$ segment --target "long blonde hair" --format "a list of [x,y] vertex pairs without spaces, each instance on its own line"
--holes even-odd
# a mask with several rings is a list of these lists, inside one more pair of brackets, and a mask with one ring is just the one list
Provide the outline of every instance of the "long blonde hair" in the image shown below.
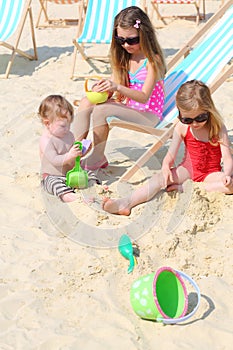
[[182,84],[177,93],[176,98],[176,104],[178,109],[180,108],[184,110],[189,111],[197,109],[202,109],[207,112],[209,112],[210,116],[207,122],[207,126],[209,127],[209,138],[210,142],[216,144],[217,141],[220,141],[220,131],[223,125],[223,120],[221,116],[217,110],[212,99],[210,91],[207,85],[200,81],[196,80],[192,80],[186,82]]
[[151,22],[149,18],[145,12],[136,6],[132,6],[122,10],[114,19],[114,25],[112,38],[110,50],[111,62],[112,71],[116,82],[125,86],[129,86],[129,81],[128,76],[130,57],[131,56],[121,45],[116,42],[115,37],[117,34],[117,28],[120,27],[126,29],[130,28],[134,26],[139,19],[140,22],[137,29],[140,41],[140,46],[142,51],[152,66],[156,75],[157,80],[163,79],[166,72],[166,65],[164,55],[156,36],[155,31]]

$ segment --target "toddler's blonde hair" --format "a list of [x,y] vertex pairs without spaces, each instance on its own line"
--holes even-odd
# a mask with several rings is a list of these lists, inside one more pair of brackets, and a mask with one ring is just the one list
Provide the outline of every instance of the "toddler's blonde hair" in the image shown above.
[[70,102],[66,100],[63,96],[59,95],[49,95],[42,101],[39,107],[38,114],[40,118],[42,123],[45,124],[46,121],[52,122],[56,119],[66,119],[72,122],[74,117],[74,109]]

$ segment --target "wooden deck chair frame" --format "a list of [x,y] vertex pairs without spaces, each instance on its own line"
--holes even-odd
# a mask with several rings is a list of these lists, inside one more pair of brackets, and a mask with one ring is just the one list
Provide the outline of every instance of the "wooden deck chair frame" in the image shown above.
[[[205,0],[151,0],[152,9],[156,12],[157,16],[157,18],[163,22],[166,26],[167,23],[165,19],[168,18],[177,18],[196,19],[196,24],[198,25],[201,19],[205,19]],[[159,10],[159,5],[170,5],[194,5],[196,10],[196,16],[192,15],[170,15],[172,16],[165,15],[161,15],[161,13]],[[202,3],[203,12],[201,14],[201,5],[201,1]]]
[[[107,44],[111,44],[112,29],[114,18],[121,10],[125,8],[133,5],[140,6],[140,0],[88,0],[85,20],[83,25],[83,29],[81,35],[79,30],[76,37],[73,41],[74,46],[72,70],[71,75],[71,79],[78,78],[90,78],[94,75],[104,76],[108,76],[111,74],[108,72],[100,72],[92,60],[97,60],[107,62],[109,62],[109,58],[108,54],[102,55],[87,55],[88,48],[84,45]],[[75,71],[77,61],[77,57],[78,51],[82,57],[88,64],[91,70],[91,74],[82,74],[81,72],[77,73]]]
[[[71,26],[76,25],[80,27],[80,23],[82,25],[83,21],[85,17],[86,3],[87,0],[39,0],[40,4],[40,9],[36,24],[36,28],[49,28],[47,27],[56,28],[66,28]],[[76,4],[77,6],[77,17],[69,18],[51,18],[49,14],[49,9],[50,5],[58,5],[61,9],[62,5],[74,5]],[[44,22],[43,20],[44,17]]]
[[[220,23],[222,29],[228,31],[229,35],[225,42],[222,42],[226,37],[223,33],[220,39],[216,37],[216,41],[221,39],[223,51],[217,50],[220,52],[218,62],[218,69],[214,70],[216,66],[214,60],[206,66],[210,70],[202,73],[207,75],[203,81],[208,84],[212,93],[217,90],[230,75],[233,74],[233,66],[232,62],[233,52],[233,13],[233,0],[229,0],[226,4],[221,7],[217,12],[189,42],[181,49],[177,53],[168,65],[170,69],[166,77],[165,84],[167,83],[167,90],[169,93],[169,85],[171,92],[176,83],[177,85],[176,92],[181,84],[187,80],[196,79],[203,80],[201,72],[196,76],[192,74],[183,78],[182,75],[182,66],[183,62],[187,61],[186,64],[188,67],[192,65],[191,58],[191,53],[195,54],[195,49],[198,57],[205,54],[201,45],[205,41],[214,47],[215,43],[214,39],[207,33],[219,25],[219,21],[223,21]],[[109,127],[111,128],[115,126],[127,129],[150,134],[155,136],[156,140],[153,144],[136,162],[131,168],[126,171],[120,179],[120,181],[128,181],[172,136],[174,128],[178,120],[177,118],[178,112],[175,106],[175,94],[168,93],[166,97],[167,100],[174,98],[173,104],[164,112],[165,118],[154,128],[133,123],[125,122],[116,117],[112,117],[108,118]],[[174,66],[184,55],[185,57],[182,62],[175,69]],[[189,53],[194,44],[201,40],[201,43]],[[174,75],[178,77],[177,81],[171,77]],[[210,75],[210,74],[211,67],[214,74]],[[228,18],[224,21],[224,20],[228,12]],[[205,39],[200,37],[206,34]],[[196,62],[196,66],[198,67],[199,62]],[[231,11],[226,12],[231,8]],[[215,32],[212,36],[216,35]]]
[[[8,78],[15,58],[16,53],[30,60],[36,60],[38,59],[34,28],[32,12],[31,5],[32,0],[1,0],[1,12],[0,16],[1,20],[0,27],[0,45],[12,51],[12,54],[9,60],[5,73],[4,78]],[[34,54],[32,55],[19,48],[19,45],[21,37],[26,21],[29,16],[31,34]],[[8,39],[9,39],[15,34],[13,33],[17,33],[16,37],[13,44],[9,43]]]

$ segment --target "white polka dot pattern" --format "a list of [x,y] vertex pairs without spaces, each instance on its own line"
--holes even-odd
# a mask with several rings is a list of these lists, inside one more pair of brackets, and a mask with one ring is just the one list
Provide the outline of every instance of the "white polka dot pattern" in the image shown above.
[[[156,84],[149,99],[146,104],[143,104],[131,99],[129,99],[127,105],[132,108],[144,112],[149,112],[158,115],[161,120],[162,120],[162,116],[164,103],[164,95],[163,80],[159,80]],[[131,74],[129,71],[129,76],[130,82],[129,87],[134,90],[141,91],[145,80],[147,75],[147,71],[145,63],[138,69],[138,70],[135,74]]]

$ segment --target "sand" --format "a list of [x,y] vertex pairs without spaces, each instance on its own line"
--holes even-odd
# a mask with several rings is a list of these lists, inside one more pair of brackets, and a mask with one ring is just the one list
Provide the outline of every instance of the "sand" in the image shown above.
[[[61,203],[57,198],[43,194],[40,185],[40,164],[38,148],[38,141],[42,131],[42,127],[37,117],[37,109],[42,99],[50,94],[59,93],[71,101],[84,95],[84,80],[70,80],[73,47],[72,42],[76,32],[76,27],[67,28],[35,30],[39,59],[31,62],[17,56],[9,79],[0,79],[1,133],[1,206],[0,331],[0,348],[4,350],[46,349],[50,350],[65,349],[106,349],[151,350],[156,348],[176,350],[185,349],[230,349],[233,339],[233,312],[232,303],[233,281],[232,269],[233,227],[232,211],[233,197],[215,193],[207,193],[198,185],[188,181],[183,193],[161,193],[150,202],[133,209],[131,217],[120,217],[106,213],[100,208],[103,195],[120,196],[140,185],[160,167],[169,142],[157,152],[156,156],[141,169],[129,183],[121,184],[117,181],[126,169],[153,141],[152,137],[116,128],[111,131],[107,153],[111,165],[98,173],[102,181],[102,186],[93,186],[76,194],[78,200],[68,205]],[[157,322],[143,320],[135,314],[130,303],[130,291],[132,283],[139,277],[155,272],[162,266],[168,266],[185,273],[197,283],[201,291],[200,305],[196,313],[187,321],[172,326]],[[157,33],[168,60],[203,24],[197,28],[194,21],[176,19],[164,27],[158,26]],[[212,96],[224,119],[232,141],[233,137],[232,99],[233,81],[228,80]],[[137,259],[137,264],[131,274],[126,273],[129,263],[119,252],[117,246],[121,234],[128,234],[137,245],[140,255]],[[197,301],[197,294],[193,287],[186,281],[189,297],[189,313]],[[218,8],[220,1],[206,1],[206,11],[209,18]],[[9,52],[1,48],[0,75],[4,72],[4,64],[9,56]],[[27,29],[22,38],[22,45],[27,49],[32,47]],[[33,0],[33,13],[35,22],[39,9],[39,1]],[[79,56],[78,66],[80,71],[88,69]]]

